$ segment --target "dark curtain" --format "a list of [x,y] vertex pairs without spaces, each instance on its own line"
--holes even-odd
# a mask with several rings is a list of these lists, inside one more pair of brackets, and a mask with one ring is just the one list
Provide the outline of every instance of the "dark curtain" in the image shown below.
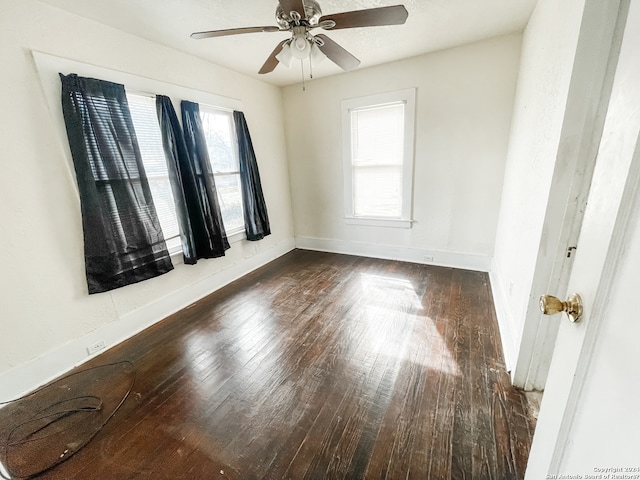
[[244,113],[237,111],[233,113],[239,152],[240,173],[244,206],[244,215],[246,235],[248,240],[260,240],[271,233],[268,215],[263,193],[256,159]]
[[177,123],[177,119],[173,120],[172,115],[175,119],[175,113],[169,98],[164,96],[156,96],[156,110],[162,137],[163,148],[167,165],[170,184],[176,210],[184,261],[185,264],[193,264],[197,262],[196,250],[186,198],[184,185],[192,178],[190,165],[187,159],[186,147],[178,129],[178,136],[174,133],[173,122]]
[[165,154],[172,181],[172,188],[178,212],[182,216],[179,220],[183,242],[183,252],[186,264],[195,264],[199,258],[213,258],[223,256],[229,245],[221,219],[216,190],[201,163],[202,157],[191,157],[190,150],[194,148],[189,146],[192,140],[186,141],[175,111],[169,97],[158,94],[156,98],[156,105]]
[[61,75],[62,87],[62,107],[79,190],[84,237],[85,267],[89,293],[100,293],[160,275],[173,269],[149,188],[123,85],[73,75]]
[[221,239],[221,243],[225,250],[230,248],[225,230],[216,186],[208,152],[207,144],[200,114],[199,106],[196,102],[182,101],[181,106],[183,128],[184,136],[189,156],[193,163],[199,190],[207,193],[206,197],[208,201],[208,213]]

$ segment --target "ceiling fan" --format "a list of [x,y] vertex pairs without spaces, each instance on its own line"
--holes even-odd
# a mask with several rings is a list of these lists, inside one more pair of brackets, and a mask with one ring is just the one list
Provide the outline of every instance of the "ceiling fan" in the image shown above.
[[258,26],[198,32],[191,34],[191,38],[198,39],[261,32],[292,32],[292,38],[281,41],[275,48],[259,71],[260,75],[272,72],[280,62],[289,67],[293,58],[304,59],[308,57],[312,60],[327,57],[345,71],[352,70],[360,64],[359,60],[345,49],[324,34],[311,35],[310,31],[317,28],[329,30],[374,26],[397,25],[404,24],[408,16],[406,8],[402,5],[373,8],[328,15],[323,15],[318,2],[314,0],[279,0],[275,15],[277,26]]

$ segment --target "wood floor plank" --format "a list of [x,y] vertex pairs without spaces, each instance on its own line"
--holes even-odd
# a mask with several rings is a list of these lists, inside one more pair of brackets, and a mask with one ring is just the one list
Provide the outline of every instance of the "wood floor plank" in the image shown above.
[[[485,273],[352,256],[295,250],[204,298],[83,365],[81,370],[128,359],[137,373],[133,391],[115,415],[88,444],[63,463],[36,478],[51,480],[180,479],[296,480],[307,479],[491,479],[523,479],[535,420],[529,413],[524,395],[511,387],[504,364],[488,277]],[[13,427],[36,413],[16,404],[0,409],[0,444]],[[45,388],[38,402],[55,403],[58,393]]]
[[453,349],[453,356],[460,373],[455,379],[455,394],[456,400],[454,412],[454,431],[452,449],[452,477],[458,479],[473,478],[472,455],[475,437],[476,424],[479,414],[476,395],[477,391],[477,386],[472,375],[476,372],[472,351],[477,350],[476,340],[478,327],[474,322],[470,306],[470,297],[473,293],[465,283],[463,283],[468,274],[463,275],[455,271],[455,277],[462,277],[452,283],[452,302],[455,306],[452,310],[454,324]]

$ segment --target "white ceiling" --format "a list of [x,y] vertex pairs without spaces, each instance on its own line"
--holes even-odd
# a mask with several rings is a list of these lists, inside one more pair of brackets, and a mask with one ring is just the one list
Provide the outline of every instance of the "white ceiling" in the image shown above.
[[[258,33],[198,40],[190,39],[190,32],[251,26],[276,25],[274,15],[278,0],[40,0],[48,4],[164,45],[169,46],[278,86],[301,82],[300,63],[294,62],[291,70],[279,64],[274,72],[264,75],[256,74],[278,42],[290,36],[286,33]],[[521,30],[525,26],[537,0],[319,0],[324,15],[403,3],[410,14],[406,24],[398,26],[359,28],[323,32],[360,59],[362,68],[431,52]],[[323,63],[314,67],[314,78],[337,74],[343,71],[326,59]],[[308,79],[308,62],[305,67]]]

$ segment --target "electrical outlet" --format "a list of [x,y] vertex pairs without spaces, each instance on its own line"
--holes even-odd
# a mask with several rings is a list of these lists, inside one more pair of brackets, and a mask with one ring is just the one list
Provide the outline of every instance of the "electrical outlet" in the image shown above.
[[423,258],[425,262],[434,262],[434,257],[432,256],[424,256]]
[[105,348],[106,344],[104,340],[100,341],[87,347],[86,349],[88,354],[91,355]]

